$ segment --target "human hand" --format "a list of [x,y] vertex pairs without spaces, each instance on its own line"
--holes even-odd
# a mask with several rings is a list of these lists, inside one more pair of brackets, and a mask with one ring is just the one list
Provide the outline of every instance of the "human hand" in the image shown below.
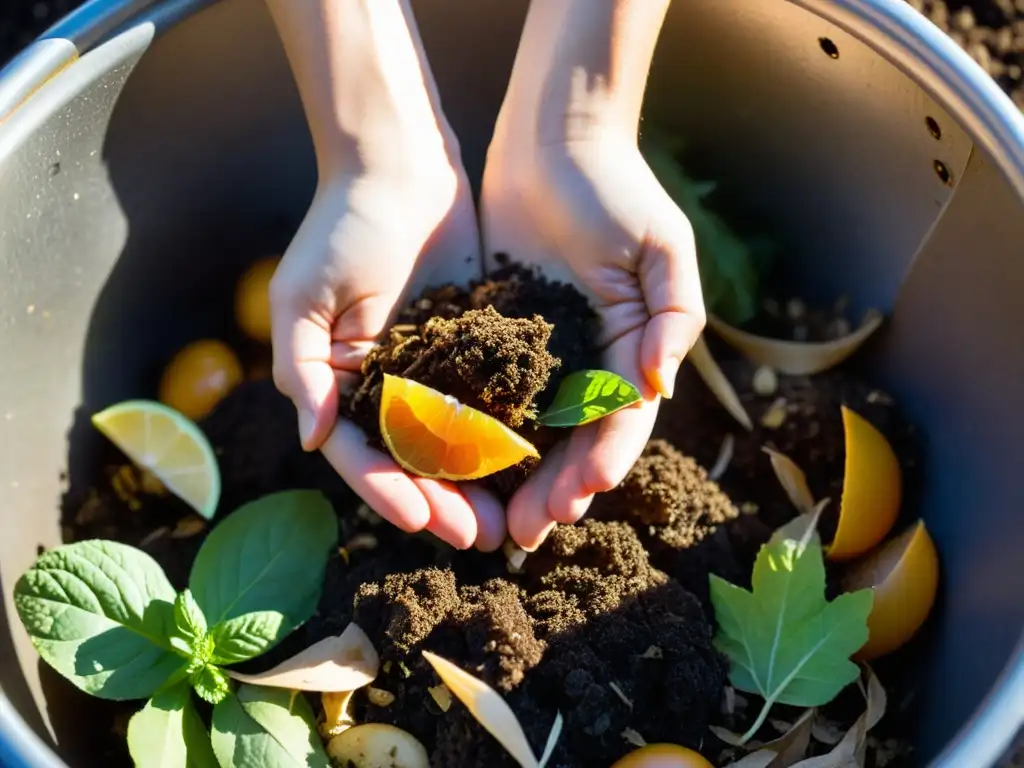
[[427,285],[448,282],[463,284],[480,274],[478,231],[469,186],[463,170],[445,166],[428,172],[393,175],[371,173],[330,179],[318,188],[308,212],[270,283],[275,383],[297,406],[301,440],[306,451],[319,448],[349,486],[375,511],[400,528],[410,532],[426,529],[459,549],[475,545],[487,551],[498,549],[505,535],[504,512],[496,498],[478,487],[409,476],[387,455],[368,446],[366,434],[348,420],[337,420],[340,389],[357,381],[362,361],[375,339],[390,325],[402,301]]
[[635,139],[615,136],[541,146],[503,132],[500,125],[488,154],[481,195],[481,214],[486,258],[504,252],[514,260],[536,265],[550,278],[575,284],[592,302],[602,321],[603,365],[639,387],[643,402],[572,431],[568,440],[553,448],[508,504],[507,523],[510,535],[523,549],[536,549],[556,523],[573,524],[584,515],[595,494],[616,487],[639,457],[653,429],[661,396],[670,397],[679,365],[704,328],[705,318],[693,233],[687,218],[668,196],[640,154]]

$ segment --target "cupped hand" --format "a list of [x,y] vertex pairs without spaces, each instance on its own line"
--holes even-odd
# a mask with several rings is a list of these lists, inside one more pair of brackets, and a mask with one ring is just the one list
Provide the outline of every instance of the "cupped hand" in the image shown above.
[[338,418],[339,392],[357,380],[363,358],[376,339],[391,323],[402,301],[427,285],[445,282],[465,283],[480,275],[479,235],[469,186],[463,170],[443,162],[436,170],[342,175],[320,183],[306,216],[274,276],[270,288],[275,384],[297,407],[300,436],[305,450],[320,449],[348,485],[376,512],[406,532],[426,529],[458,548],[498,549],[505,536],[504,510],[494,497],[476,486],[454,484],[408,475],[389,456],[369,446],[366,435],[350,421]]
[[573,283],[590,299],[602,322],[603,366],[638,386],[644,400],[594,423],[573,429],[570,436],[551,451],[510,501],[506,512],[509,535],[525,550],[536,549],[556,523],[573,524],[585,514],[595,494],[617,487],[641,454],[653,428],[661,396],[671,397],[678,367],[704,328],[705,317],[692,228],[681,210],[673,203],[643,159],[635,141],[619,138],[540,146],[496,135],[488,154],[481,196],[481,215],[486,261],[495,253],[507,253],[514,260],[538,266],[547,277]]

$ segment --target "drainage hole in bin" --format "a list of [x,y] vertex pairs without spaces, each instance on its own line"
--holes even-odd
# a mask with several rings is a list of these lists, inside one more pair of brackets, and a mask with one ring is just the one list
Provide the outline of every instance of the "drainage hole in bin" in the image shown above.
[[933,164],[934,169],[940,181],[944,184],[951,187],[953,186],[953,177],[952,173],[946,165],[940,160],[936,159]]
[[831,58],[834,59],[839,59],[839,50],[835,43],[830,39],[826,37],[821,37],[819,40],[819,44],[823,52]]
[[941,129],[937,121],[932,116],[927,116],[925,122],[929,132],[936,140],[940,139],[942,135]]

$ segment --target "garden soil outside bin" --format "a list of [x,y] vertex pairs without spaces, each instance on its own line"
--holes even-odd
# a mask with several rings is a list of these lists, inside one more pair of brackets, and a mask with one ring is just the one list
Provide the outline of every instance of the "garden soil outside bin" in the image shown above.
[[[1024,422],[1024,346],[1018,301],[1024,286],[1024,123],[1013,104],[958,47],[900,1],[881,0],[692,0],[671,5],[648,87],[647,118],[684,133],[697,169],[744,193],[733,202],[737,214],[770,223],[787,245],[785,257],[801,290],[812,299],[848,293],[855,308],[879,307],[893,319],[863,353],[864,364],[927,432],[927,483],[920,510],[936,541],[944,567],[939,604],[907,674],[916,681],[912,710],[921,763],[954,768],[992,765],[1024,720],[1024,661],[1021,657],[1024,523],[1019,513]],[[305,211],[316,179],[311,146],[287,63],[261,0],[87,3],[15,59],[0,78],[0,488],[4,490],[0,566],[6,624],[0,635],[0,736],[13,758],[31,766],[90,765],[88,724],[79,700],[53,685],[14,616],[10,589],[41,548],[59,545],[58,505],[66,480],[93,471],[83,414],[154,389],[160,362],[186,341],[225,322],[217,310],[183,311],[183,301],[202,306],[257,253],[281,252]],[[450,120],[459,135],[470,176],[477,180],[526,9],[524,1],[488,6],[456,0],[418,0],[414,5]]]

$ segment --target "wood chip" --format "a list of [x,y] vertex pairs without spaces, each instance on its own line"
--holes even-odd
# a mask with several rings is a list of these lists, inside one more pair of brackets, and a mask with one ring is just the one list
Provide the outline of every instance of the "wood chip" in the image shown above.
[[444,683],[428,688],[428,693],[442,712],[447,712],[450,708],[452,704],[452,694]]

